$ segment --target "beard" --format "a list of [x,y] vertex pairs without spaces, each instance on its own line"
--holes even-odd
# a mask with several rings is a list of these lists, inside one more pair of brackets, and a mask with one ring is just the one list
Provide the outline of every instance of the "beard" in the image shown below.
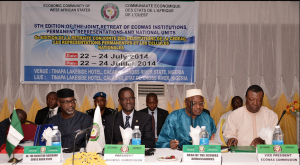
[[66,113],[70,115],[73,114],[75,110],[73,109],[75,108],[68,110],[66,110]]

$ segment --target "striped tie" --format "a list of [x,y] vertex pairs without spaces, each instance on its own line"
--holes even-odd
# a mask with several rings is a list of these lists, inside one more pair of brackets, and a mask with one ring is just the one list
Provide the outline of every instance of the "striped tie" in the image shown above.
[[126,116],[125,129],[128,128],[130,128],[130,126],[129,122],[130,116]]

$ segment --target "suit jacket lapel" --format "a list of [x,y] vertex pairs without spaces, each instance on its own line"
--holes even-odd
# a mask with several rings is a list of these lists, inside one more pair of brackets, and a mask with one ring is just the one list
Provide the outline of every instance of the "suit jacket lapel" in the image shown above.
[[159,109],[157,109],[157,121],[158,119],[157,124],[157,133],[159,133],[163,123],[162,122],[162,117],[161,110]]
[[[122,125],[120,126],[124,129],[125,126],[124,125],[123,117],[122,110],[119,112],[118,111],[118,115],[117,122],[120,123],[116,125]],[[119,127],[118,128],[119,130]]]
[[[49,120],[50,119],[49,116],[46,115],[48,114],[50,110],[49,106],[48,108],[47,106],[47,113],[44,115],[47,116],[46,120]],[[51,114],[49,114],[49,115],[50,115]]]
[[139,121],[139,117],[136,112],[138,112],[134,110],[133,118],[132,121],[131,128],[134,129],[134,126],[139,126],[138,119]]
[[61,108],[59,107],[58,106],[58,110],[57,114],[61,112]]

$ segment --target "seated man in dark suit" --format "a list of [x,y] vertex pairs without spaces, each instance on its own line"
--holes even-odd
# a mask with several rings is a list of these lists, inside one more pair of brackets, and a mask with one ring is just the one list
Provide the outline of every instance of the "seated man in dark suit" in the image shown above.
[[[0,148],[2,144],[6,143],[6,139],[8,131],[9,126],[10,126],[12,115],[12,113],[9,118],[7,118],[4,120],[0,122]],[[21,109],[16,109],[16,112],[20,121],[25,121],[27,117],[27,115],[25,111]],[[23,122],[22,124],[24,124]]]
[[[61,113],[58,114],[52,117],[48,122],[48,124],[54,124],[54,126],[58,126],[58,129],[61,133],[61,142],[62,148],[67,148],[74,147],[74,139],[77,133],[82,130],[90,127],[93,126],[93,119],[88,115],[79,111],[75,110],[76,100],[74,97],[74,91],[70,89],[66,88],[57,91],[58,100],[58,104],[61,109]],[[85,136],[84,134],[80,134],[76,139],[75,144],[75,146],[80,147],[84,147],[86,146],[85,141]],[[88,131],[87,135],[90,135],[90,131]]]
[[[119,99],[118,101],[122,108],[122,110],[117,113],[111,114],[107,116],[106,115],[105,126],[105,136],[106,144],[123,144],[123,141],[119,126],[120,126],[125,129],[128,128],[134,129],[134,126],[139,126],[139,128],[141,132],[141,144],[146,146],[144,147],[149,148],[154,148],[155,146],[155,140],[154,133],[152,127],[152,120],[150,115],[145,113],[134,110],[135,104],[135,100],[134,93],[132,89],[127,87],[121,88],[118,94]],[[113,132],[113,137],[112,134],[112,130]]]
[[146,97],[146,102],[147,108],[141,110],[139,111],[144,112],[150,114],[152,118],[152,128],[153,128],[156,140],[157,142],[158,137],[165,120],[169,114],[169,112],[163,109],[157,107],[158,102],[157,95],[154,93],[148,93]]
[[[58,101],[57,94],[56,92],[50,92],[46,97],[47,107],[44,108],[38,111],[36,115],[35,122],[36,124],[41,125],[43,124],[45,120],[48,120],[55,115],[61,112],[61,110],[58,106],[57,101]],[[49,116],[47,118],[47,115],[50,110]]]

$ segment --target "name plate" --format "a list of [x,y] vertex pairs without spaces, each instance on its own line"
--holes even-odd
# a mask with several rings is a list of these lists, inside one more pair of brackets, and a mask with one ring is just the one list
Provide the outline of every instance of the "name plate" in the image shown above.
[[216,162],[221,163],[221,146],[219,145],[183,145],[183,161],[203,162]]
[[257,158],[259,162],[298,162],[299,164],[299,156],[298,149],[297,145],[257,145]]
[[108,162],[145,162],[145,146],[143,145],[112,145],[106,144],[108,145],[105,145],[104,155],[104,159]]
[[25,163],[34,163],[51,162],[60,162],[61,156],[61,146],[25,146],[24,149],[23,159],[22,162]]

